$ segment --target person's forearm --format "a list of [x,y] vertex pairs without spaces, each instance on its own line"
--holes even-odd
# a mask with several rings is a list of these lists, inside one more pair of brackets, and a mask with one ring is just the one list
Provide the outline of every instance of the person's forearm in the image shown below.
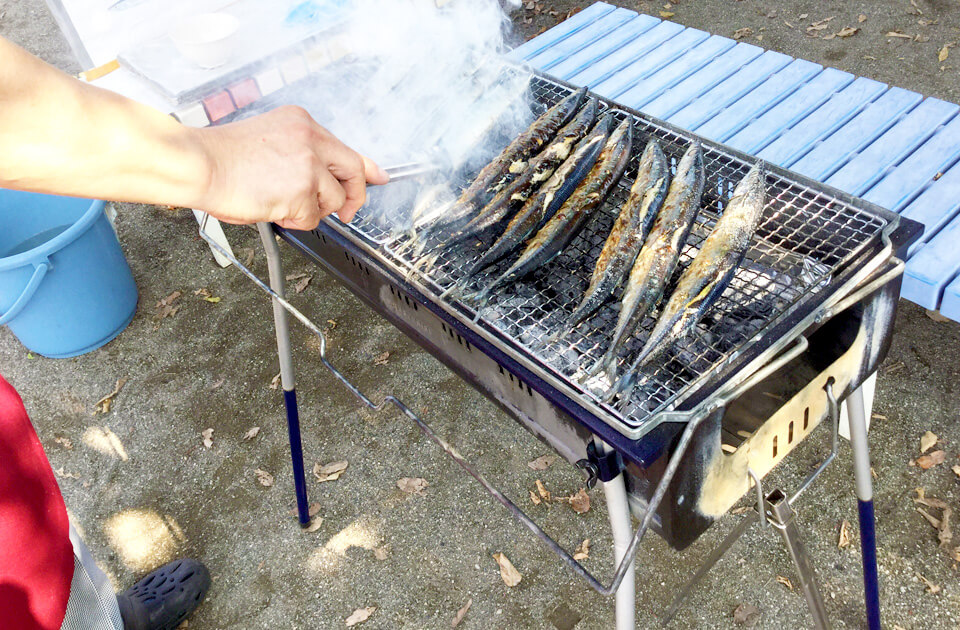
[[214,166],[198,131],[184,126],[171,117],[121,96],[79,81],[53,68],[0,37],[0,185],[18,189],[116,200],[189,206],[197,205],[206,193]]

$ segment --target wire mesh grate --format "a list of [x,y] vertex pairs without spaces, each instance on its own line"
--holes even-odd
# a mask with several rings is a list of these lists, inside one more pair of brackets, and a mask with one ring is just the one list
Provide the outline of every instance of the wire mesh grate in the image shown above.
[[[760,340],[762,332],[778,323],[788,312],[826,287],[833,273],[842,268],[878,236],[888,223],[882,218],[824,193],[767,171],[767,199],[763,217],[744,260],[727,289],[699,324],[698,333],[675,345],[671,357],[646,373],[642,388],[623,412],[601,402],[611,383],[598,376],[579,382],[607,349],[618,317],[620,291],[599,312],[554,343],[549,340],[579,303],[611,227],[630,190],[644,144],[655,136],[673,168],[694,137],[614,107],[617,121],[632,117],[636,139],[626,174],[576,238],[548,264],[496,294],[487,306],[476,311],[469,302],[450,301],[457,309],[514,341],[538,363],[550,367],[575,391],[607,409],[623,431],[636,432],[657,413],[673,409],[696,390],[698,383],[722,362]],[[427,250],[422,256],[438,255],[428,272],[417,270],[418,259],[406,245],[410,236],[397,234],[376,221],[377,208],[365,208],[348,227],[430,290],[439,302],[441,294],[464,276],[485,245],[476,241],[443,251]],[[703,145],[707,179],[700,213],[664,295],[669,295],[679,275],[694,258],[736,186],[753,164],[710,144]],[[537,115],[571,92],[570,88],[538,76],[530,82]],[[621,366],[633,359],[653,328],[660,308],[648,315],[618,354]],[[483,272],[472,287],[483,287],[501,273],[519,254],[514,255]]]

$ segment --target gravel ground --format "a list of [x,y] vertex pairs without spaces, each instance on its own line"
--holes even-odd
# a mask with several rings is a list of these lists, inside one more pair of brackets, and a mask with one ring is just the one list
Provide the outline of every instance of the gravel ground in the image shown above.
[[[150,568],[184,553],[204,559],[215,578],[210,597],[190,623],[191,628],[339,628],[357,607],[378,608],[362,628],[446,628],[463,603],[473,600],[461,628],[611,628],[613,601],[599,596],[573,576],[400,416],[368,414],[320,368],[316,346],[301,327],[294,328],[307,462],[349,461],[340,480],[309,484],[323,522],[315,533],[301,532],[291,515],[292,493],[281,400],[269,384],[277,370],[268,303],[238,272],[215,268],[188,212],[121,204],[118,231],[141,292],[138,313],[128,330],[104,348],[76,359],[57,361],[32,357],[6,329],[0,330],[0,365],[5,376],[22,394],[61,483],[71,516],[119,589]],[[902,302],[890,355],[881,370],[872,432],[884,625],[905,628],[956,627],[960,624],[960,582],[948,549],[939,549],[936,532],[914,508],[915,487],[957,506],[958,400],[959,325],[933,321],[912,304]],[[395,390],[571,549],[588,536],[593,545],[587,567],[608,576],[611,544],[601,492],[593,492],[590,512],[579,516],[564,504],[532,506],[526,496],[538,477],[558,496],[577,491],[580,475],[561,462],[538,474],[525,465],[547,449],[321,272],[284,247],[286,271],[310,273],[313,282],[293,302],[327,327],[334,361],[375,396]],[[957,3],[924,0],[841,3],[683,0],[680,4],[622,2],[623,6],[654,14],[669,10],[683,24],[727,35],[748,26],[763,46],[946,99],[960,100],[956,68],[937,62],[937,50],[960,35]],[[732,610],[743,603],[758,607],[757,628],[807,627],[810,621],[802,597],[776,580],[779,575],[797,581],[785,552],[773,535],[753,529],[738,543],[693,594],[671,627],[725,628],[733,625]],[[799,510],[800,523],[836,627],[862,627],[859,541],[837,549],[840,522],[857,523],[849,450],[844,443],[838,460],[809,492]],[[638,570],[638,627],[657,627],[657,617],[694,566],[736,524],[733,516],[722,520],[689,549],[679,554],[655,537],[645,541]],[[43,2],[0,2],[0,33],[70,72],[78,69]],[[514,13],[519,39],[529,37],[587,2],[539,2]],[[785,488],[795,487],[824,451],[816,436],[770,478]],[[948,462],[925,471],[909,463],[919,455],[919,438],[928,429],[938,435]],[[826,40],[805,37],[804,26],[833,15],[835,27],[860,26],[853,38]],[[254,270],[265,275],[265,264],[250,228],[229,229],[236,250],[254,249]],[[524,577],[512,590],[502,583],[491,553],[505,552]],[[92,416],[94,404],[121,376],[129,379],[107,415]],[[156,302],[177,290],[184,292],[177,315],[156,321]],[[422,496],[403,494],[395,484],[402,477],[424,477],[430,484]],[[929,38],[921,43],[883,36],[892,29]],[[200,287],[223,299],[214,305],[193,294]],[[257,484],[257,468],[274,475],[273,487]],[[213,428],[212,448],[204,448],[200,432]],[[254,425],[261,430],[251,441],[242,437]],[[940,588],[933,594],[919,576]],[[921,27],[920,18],[939,22]]]

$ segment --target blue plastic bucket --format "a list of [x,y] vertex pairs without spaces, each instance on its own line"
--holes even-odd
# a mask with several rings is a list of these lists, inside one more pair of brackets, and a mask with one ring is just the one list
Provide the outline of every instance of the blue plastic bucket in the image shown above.
[[51,358],[73,357],[98,348],[116,337],[132,320],[137,304],[137,288],[114,231],[105,214],[103,201],[27,193],[0,189],[0,325],[6,325],[29,350]]

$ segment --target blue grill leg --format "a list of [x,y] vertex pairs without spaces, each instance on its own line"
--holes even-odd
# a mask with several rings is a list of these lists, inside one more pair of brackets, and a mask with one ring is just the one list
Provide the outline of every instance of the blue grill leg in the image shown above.
[[851,446],[853,451],[854,469],[859,511],[859,521],[862,552],[866,615],[869,630],[880,630],[879,580],[878,576],[872,482],[864,405],[862,391],[858,389],[849,395],[847,399]]
[[[289,324],[286,311],[275,298],[273,308],[282,386],[287,419],[294,483],[297,502],[298,519],[301,527],[307,527],[310,521],[299,417],[295,379],[289,335]],[[284,297],[284,282],[279,249],[270,224],[260,223],[257,225],[266,254],[271,288],[280,296]]]

